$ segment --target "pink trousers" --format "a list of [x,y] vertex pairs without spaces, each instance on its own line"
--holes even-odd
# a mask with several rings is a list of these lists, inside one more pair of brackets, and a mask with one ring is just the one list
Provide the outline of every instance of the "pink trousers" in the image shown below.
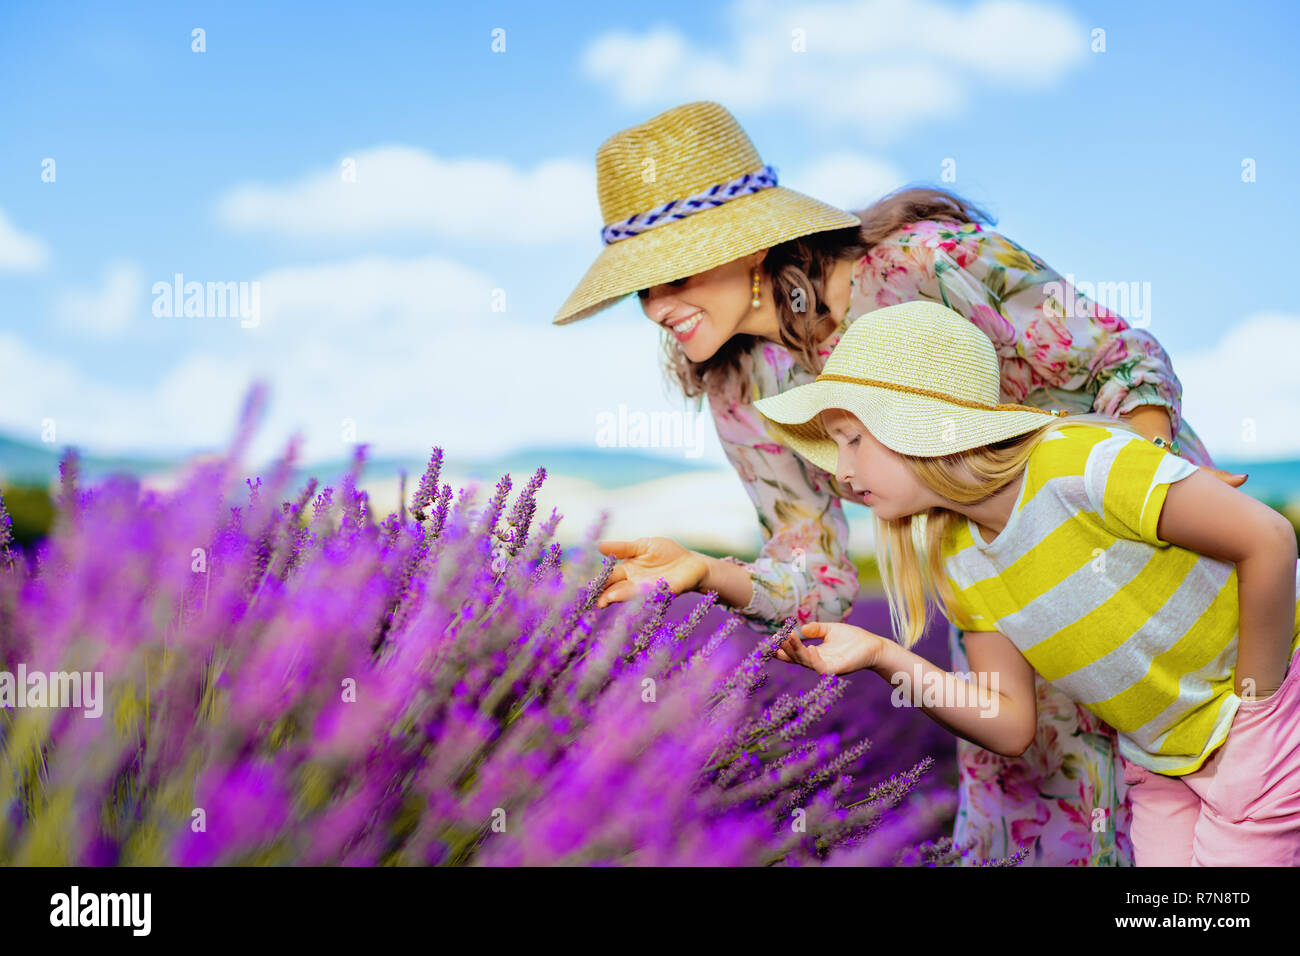
[[1226,740],[1196,772],[1181,776],[1165,776],[1124,760],[1124,782],[1129,787],[1132,815],[1130,833],[1136,866],[1300,866],[1300,650],[1292,658],[1284,681],[1276,692],[1262,699],[1241,701]]

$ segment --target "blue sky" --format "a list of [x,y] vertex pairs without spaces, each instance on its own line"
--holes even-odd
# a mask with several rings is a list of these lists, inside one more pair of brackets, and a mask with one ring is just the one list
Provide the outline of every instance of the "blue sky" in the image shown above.
[[[607,136],[687,100],[715,99],[731,109],[784,184],[851,209],[904,182],[938,182],[944,158],[956,160],[955,189],[994,212],[1000,230],[1065,273],[1087,280],[1151,283],[1150,329],[1170,353],[1185,390],[1185,413],[1216,455],[1235,458],[1300,457],[1299,308],[1289,296],[1300,148],[1295,128],[1300,72],[1292,46],[1300,20],[1295,4],[965,3],[515,4],[475,5],[141,4],[0,7],[0,83],[5,88],[0,154],[0,432],[35,442],[52,419],[59,441],[98,451],[179,451],[223,444],[251,374],[269,378],[272,405],[254,454],[273,455],[294,428],[305,433],[307,458],[337,458],[353,435],[379,453],[482,455],[540,443],[592,444],[597,416],[625,403],[639,410],[683,408],[661,385],[655,331],[632,301],[570,327],[552,327],[551,318],[599,250],[593,155]],[[188,280],[261,283],[264,318],[252,329],[232,317],[155,317],[151,287],[179,273]],[[338,170],[354,159],[359,188],[341,193]],[[809,53],[790,54],[791,29],[804,30]],[[506,312],[490,311],[492,290],[505,290]],[[206,52],[191,51],[193,28],[205,30]],[[1095,28],[1105,30],[1105,53],[1089,49]],[[1256,182],[1242,182],[1243,159],[1255,160]],[[505,52],[492,52],[493,29],[505,30]],[[55,182],[41,181],[44,159],[55,160]]]

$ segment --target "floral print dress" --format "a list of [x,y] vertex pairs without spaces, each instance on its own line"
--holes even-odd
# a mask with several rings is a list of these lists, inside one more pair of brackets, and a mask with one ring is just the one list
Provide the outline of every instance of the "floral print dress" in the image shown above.
[[[1181,387],[1165,351],[1151,334],[1079,294],[1043,261],[998,233],[975,224],[938,220],[910,223],[876,245],[854,265],[851,305],[839,328],[818,347],[824,360],[854,318],[880,307],[918,299],[940,302],[967,317],[991,339],[1001,363],[1001,401],[1117,416],[1149,403],[1166,408],[1183,457],[1197,465],[1214,466],[1200,439],[1181,417]],[[1025,865],[1133,865],[1127,796],[1114,730],[1037,676],[1038,728],[1034,744],[1019,758],[1007,758],[958,738],[959,798],[954,840],[964,847],[963,863],[1013,855],[1022,844],[1028,849]],[[842,507],[843,491],[832,476],[769,437],[751,401],[815,380],[783,346],[760,339],[748,356],[751,400],[742,404],[710,393],[710,406],[722,447],[754,503],[765,542],[755,562],[723,559],[749,569],[753,586],[752,601],[738,612],[761,633],[774,633],[786,619],[843,621],[858,594],[857,571],[847,552],[848,526]],[[949,627],[953,670],[968,671],[963,632]]]

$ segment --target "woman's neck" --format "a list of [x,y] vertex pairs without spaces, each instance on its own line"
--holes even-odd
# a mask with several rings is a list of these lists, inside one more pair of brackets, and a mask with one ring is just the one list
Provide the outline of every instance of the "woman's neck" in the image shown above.
[[[816,332],[816,341],[823,341],[835,332],[852,306],[852,287],[851,283],[855,262],[851,259],[839,259],[831,269],[824,284],[823,291],[824,300],[830,314],[825,317]],[[765,339],[781,344],[778,326],[779,320],[776,309],[772,307],[770,315],[765,315],[756,334]]]
[[848,258],[837,259],[829,273],[825,284],[824,295],[834,323],[831,332],[847,314],[852,305],[852,287],[851,282],[856,261]]
[[[841,322],[831,315],[824,318],[815,333],[816,342],[821,342],[833,334]],[[754,333],[760,337],[778,344],[784,344],[779,334],[777,323],[774,319],[770,326]]]

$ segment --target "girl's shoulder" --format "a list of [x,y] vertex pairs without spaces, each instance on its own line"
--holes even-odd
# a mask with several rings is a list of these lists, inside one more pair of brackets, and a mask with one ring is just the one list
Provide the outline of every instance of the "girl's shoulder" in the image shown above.
[[1031,453],[1037,482],[1041,484],[1054,479],[1057,496],[1065,506],[1076,512],[1088,513],[1109,527],[1155,542],[1153,528],[1149,528],[1153,504],[1158,509],[1162,487],[1198,471],[1199,467],[1125,428],[1091,423],[1062,424]]
[[1058,426],[1037,443],[1030,457],[1040,467],[1061,467],[1072,462],[1082,466],[1094,449],[1105,442],[1144,441],[1140,436],[1122,427],[1114,427],[1098,422],[1072,422],[1066,421]]
[[[1166,450],[1155,444],[1124,423],[1105,420],[1103,416],[1092,414],[1088,415],[1070,416],[1055,429],[1053,434],[1046,436],[1044,441],[1050,440],[1061,444],[1048,447],[1065,448],[1079,448],[1090,451],[1102,446],[1117,448],[1132,442],[1144,447],[1149,447],[1153,455],[1169,454]],[[1085,420],[1074,421],[1069,418],[1080,418]],[[1095,418],[1100,420],[1087,420]]]

